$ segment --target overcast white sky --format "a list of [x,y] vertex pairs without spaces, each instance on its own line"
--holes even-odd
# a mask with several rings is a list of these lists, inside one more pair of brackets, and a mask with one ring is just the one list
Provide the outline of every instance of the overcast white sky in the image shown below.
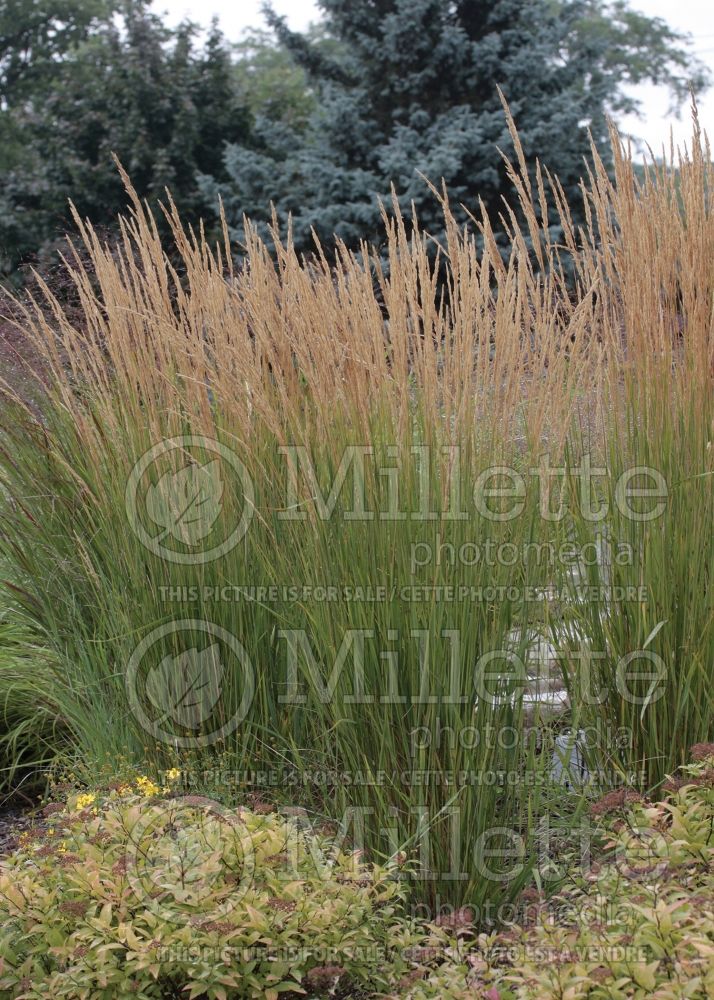
[[[206,26],[214,14],[219,18],[223,31],[230,40],[237,40],[244,29],[250,27],[260,27],[263,23],[260,12],[261,0],[153,0],[156,11],[166,11],[171,22],[175,23],[186,17]],[[714,3],[708,0],[634,0],[632,6],[646,14],[664,18],[676,29],[691,33],[695,48],[701,59],[714,69]],[[668,96],[666,89],[647,86],[634,91],[643,99],[644,120],[628,119],[622,124],[625,129],[650,144],[656,152],[660,151],[663,142],[668,142],[670,124],[674,129],[676,142],[688,141],[691,135],[688,113],[684,108],[682,121],[667,120]],[[274,0],[273,6],[278,13],[286,15],[292,27],[302,29],[318,17],[317,4],[312,0]],[[700,101],[700,113],[703,124],[714,144],[714,87]]]

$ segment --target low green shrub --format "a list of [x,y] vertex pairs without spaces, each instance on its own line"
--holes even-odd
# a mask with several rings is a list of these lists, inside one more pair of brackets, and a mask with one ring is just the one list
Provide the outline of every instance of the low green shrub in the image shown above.
[[651,804],[629,789],[612,792],[591,807],[593,858],[572,856],[562,890],[546,901],[534,887],[523,893],[517,923],[490,934],[480,933],[469,906],[457,909],[420,928],[405,917],[398,866],[367,867],[358,852],[337,848],[329,830],[306,833],[297,810],[274,811],[267,803],[232,810],[202,796],[177,796],[179,770],[167,771],[165,788],[145,776],[126,780],[107,792],[73,791],[65,801],[48,804],[41,825],[22,836],[17,850],[0,865],[0,997],[29,1000],[47,996],[96,1000],[131,997],[236,1000],[240,998],[387,996],[404,1000],[467,1000],[616,1000],[634,998],[709,1000],[714,994],[714,744],[695,746],[692,763],[667,785],[667,799]]
[[400,883],[389,869],[364,867],[358,855],[334,850],[317,835],[308,838],[300,829],[299,818],[265,811],[230,810],[202,797],[166,794],[150,779],[142,777],[130,787],[123,784],[103,798],[88,791],[46,807],[43,826],[23,836],[20,846],[0,867],[0,996],[18,998],[154,998],[177,997],[220,1000],[321,994],[324,989],[387,986],[386,969],[405,962],[399,955],[412,941],[405,925],[394,923],[400,900]]

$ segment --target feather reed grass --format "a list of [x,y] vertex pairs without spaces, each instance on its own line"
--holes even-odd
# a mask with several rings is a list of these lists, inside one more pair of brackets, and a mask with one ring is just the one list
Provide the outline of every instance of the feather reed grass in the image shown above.
[[[469,231],[459,227],[441,190],[447,237],[439,248],[395,203],[383,209],[389,267],[370,247],[302,260],[276,229],[269,248],[246,219],[242,263],[235,265],[227,238],[217,246],[184,227],[170,198],[165,211],[175,247],[168,257],[151,213],[133,194],[118,246],[108,247],[76,216],[88,256],[67,258],[84,321],[74,323],[39,277],[43,300],[23,304],[20,324],[42,358],[50,388],[40,416],[6,385],[0,474],[6,494],[0,544],[26,629],[52,654],[31,679],[37,693],[50,694],[63,740],[89,762],[123,753],[145,763],[199,768],[226,755],[240,767],[289,768],[296,780],[282,795],[308,796],[316,813],[339,817],[360,808],[367,849],[386,858],[405,852],[417,861],[416,899],[481,905],[513,898],[538,867],[537,835],[545,818],[567,828],[584,800],[548,790],[548,735],[527,729],[524,700],[532,644],[545,636],[556,646],[570,699],[569,725],[627,729],[627,742],[600,744],[588,757],[590,764],[620,775],[639,767],[649,787],[684,760],[689,744],[711,738],[714,641],[712,604],[714,235],[711,152],[697,125],[691,153],[639,175],[614,131],[615,172],[610,179],[596,150],[582,188],[587,224],[575,226],[559,181],[538,163],[530,173],[511,120],[517,156],[509,168],[515,198],[502,214],[511,250],[502,258],[491,219],[476,211]],[[239,640],[254,669],[254,691],[238,728],[192,752],[148,736],[126,694],[127,667],[145,635],[176,620],[210,622]],[[253,485],[250,529],[228,553],[212,563],[168,561],[143,545],[127,521],[126,487],[140,458],[161,442],[202,437],[237,455]],[[644,599],[552,601],[548,589],[572,581],[572,567],[525,558],[529,546],[586,545],[602,530],[634,553],[628,565],[586,567],[587,582],[644,588]],[[656,519],[636,520],[618,508],[623,473],[645,467],[659,471],[667,483],[667,501]],[[245,677],[212,661],[212,679],[222,684],[216,717],[229,722],[243,702]],[[209,600],[206,587],[299,588],[275,600]],[[652,680],[618,673],[620,661],[643,649],[665,666],[651,692]],[[226,489],[212,531],[225,538],[240,517],[247,497]],[[578,487],[584,456],[607,472],[595,479],[593,503],[608,514],[595,520]],[[322,508],[349,448],[361,458],[327,516]],[[367,592],[383,586],[382,599],[317,600],[314,588]],[[551,499],[535,488],[544,458],[563,471]],[[171,632],[152,652],[154,670],[182,653]],[[486,469],[494,471],[485,511],[473,502],[473,488]],[[347,638],[364,645],[349,669],[334,669]],[[586,659],[588,683],[598,680],[599,700],[581,696]],[[344,775],[330,788],[310,783],[315,773]],[[307,453],[313,474],[285,460]],[[566,513],[557,519],[548,505],[558,492]],[[471,559],[489,546],[510,558]],[[355,517],[354,498],[361,490],[365,516]],[[164,673],[163,697],[170,701],[172,679]],[[640,470],[630,484],[651,486]],[[190,445],[169,468],[176,475]]]

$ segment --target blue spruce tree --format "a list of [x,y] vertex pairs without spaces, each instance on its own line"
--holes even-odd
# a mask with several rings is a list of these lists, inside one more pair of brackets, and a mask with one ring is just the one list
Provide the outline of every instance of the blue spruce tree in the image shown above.
[[512,147],[499,94],[500,87],[513,111],[528,160],[537,158],[557,172],[567,193],[575,198],[591,134],[606,149],[607,115],[632,108],[621,85],[646,79],[669,83],[681,98],[689,79],[702,83],[702,70],[690,60],[684,39],[670,31],[664,22],[633,13],[625,3],[589,0],[320,0],[326,31],[337,43],[328,49],[289,29],[268,7],[265,14],[279,41],[306,72],[318,99],[306,127],[292,127],[272,116],[258,117],[250,146],[228,145],[225,151],[225,182],[205,175],[200,183],[209,204],[221,196],[236,237],[240,235],[242,214],[267,222],[272,201],[282,224],[292,215],[295,244],[304,251],[313,247],[312,229],[328,247],[334,234],[354,249],[361,239],[380,240],[379,200],[389,200],[392,183],[407,214],[413,202],[422,225],[438,239],[441,228],[439,205],[421,176],[447,184],[452,204],[476,209],[479,197],[495,220],[509,186],[497,146],[507,152]]

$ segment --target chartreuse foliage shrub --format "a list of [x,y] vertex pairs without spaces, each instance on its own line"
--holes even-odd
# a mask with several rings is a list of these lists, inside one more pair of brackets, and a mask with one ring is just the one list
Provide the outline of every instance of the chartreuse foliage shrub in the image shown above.
[[83,792],[46,808],[43,828],[27,836],[0,868],[0,997],[127,998],[276,998],[281,994],[308,994],[338,980],[357,986],[386,987],[393,963],[388,953],[400,954],[412,941],[406,924],[394,925],[401,892],[400,883],[388,869],[363,866],[358,855],[333,850],[316,834],[307,839],[295,818],[260,811],[226,810],[202,797],[167,795],[150,779],[142,777],[105,795]]
[[473,913],[465,907],[421,928],[404,916],[398,866],[365,866],[359,853],[336,849],[326,832],[306,834],[295,809],[285,816],[269,807],[229,810],[201,797],[175,795],[179,771],[167,771],[168,788],[142,776],[102,794],[84,791],[45,808],[43,828],[22,836],[18,849],[0,865],[0,997],[31,999],[50,996],[94,1000],[125,997],[266,998],[331,995],[503,1000],[710,999],[714,990],[714,743],[694,747],[694,760],[668,788],[665,800],[651,804],[629,789],[611,793],[591,807],[593,855],[564,859],[563,889],[546,902],[535,889],[525,891],[518,923],[488,935],[473,926]]

